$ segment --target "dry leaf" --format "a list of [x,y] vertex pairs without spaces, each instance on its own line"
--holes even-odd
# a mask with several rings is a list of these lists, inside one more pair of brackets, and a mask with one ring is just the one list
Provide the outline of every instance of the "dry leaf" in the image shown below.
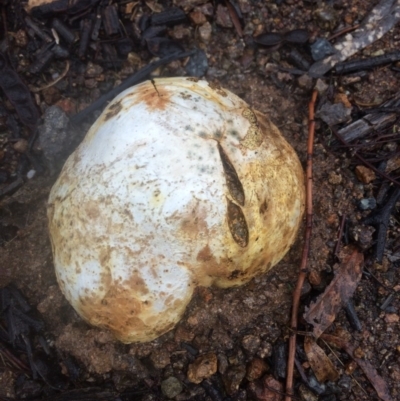
[[[363,371],[366,376],[376,391],[380,399],[384,401],[393,401],[388,388],[387,384],[383,378],[378,374],[376,370],[371,364],[368,360],[356,357],[354,352],[358,346],[350,344],[347,340],[336,336],[323,334],[321,338],[330,343],[345,350],[353,359]],[[350,336],[349,333],[345,333],[347,338]]]
[[307,311],[304,315],[305,320],[309,323],[313,325],[313,333],[317,339],[332,323],[343,305],[345,305],[352,296],[361,278],[362,272],[363,254],[357,251],[353,251],[351,255],[345,258],[341,264],[334,278],[323,293],[317,298],[316,302],[312,303]]
[[332,362],[325,353],[323,349],[319,347],[315,340],[309,336],[305,337],[304,345],[305,351],[307,355],[307,358],[314,373],[318,381],[322,383],[328,381],[335,381],[339,378],[339,374]]

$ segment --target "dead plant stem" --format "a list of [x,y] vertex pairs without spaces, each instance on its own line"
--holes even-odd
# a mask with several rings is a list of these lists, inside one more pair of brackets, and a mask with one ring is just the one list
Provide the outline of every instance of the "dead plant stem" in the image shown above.
[[310,243],[312,228],[312,215],[313,211],[312,206],[312,166],[313,148],[315,129],[315,122],[314,118],[315,106],[318,91],[314,90],[309,105],[309,126],[308,133],[307,156],[306,179],[306,220],[305,237],[299,273],[297,283],[293,295],[291,318],[291,332],[289,340],[289,346],[287,370],[286,389],[286,394],[285,401],[291,401],[293,394],[293,379],[296,343],[296,333],[298,322],[298,314],[301,290],[307,273],[307,261],[310,247]]

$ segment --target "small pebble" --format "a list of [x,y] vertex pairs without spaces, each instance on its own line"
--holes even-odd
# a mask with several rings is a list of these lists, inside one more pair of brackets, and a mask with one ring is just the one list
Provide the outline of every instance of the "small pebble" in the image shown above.
[[329,175],[328,182],[333,185],[338,185],[342,182],[342,178],[341,174],[338,174],[332,171]]
[[98,76],[103,73],[103,69],[101,66],[94,64],[91,62],[89,62],[86,69],[85,74],[86,77],[89,78],[94,78]]
[[312,87],[313,83],[313,79],[307,74],[304,74],[298,78],[298,86],[303,89],[308,90],[310,90]]
[[201,40],[206,43],[210,41],[212,33],[212,27],[210,23],[209,22],[205,22],[199,29],[199,35]]
[[386,323],[395,323],[399,322],[400,318],[398,314],[392,313],[386,313],[385,315],[385,319]]
[[340,103],[344,104],[344,106],[348,108],[352,108],[352,106],[346,94],[344,93],[337,93],[334,98],[334,102],[336,103]]
[[346,375],[342,375],[338,382],[339,387],[347,391],[351,390],[352,386],[352,379],[350,376]]
[[351,113],[351,109],[345,107],[342,103],[334,104],[327,102],[320,108],[316,114],[317,117],[321,119],[327,124],[331,126],[345,122],[349,120]]
[[194,11],[189,14],[189,16],[190,18],[195,25],[201,25],[205,23],[207,21],[205,16],[201,11],[197,10]]
[[246,373],[246,368],[242,365],[238,365],[234,366],[231,366],[228,370],[223,377],[223,380],[226,392],[230,395],[231,395],[237,392],[241,383],[245,377]]
[[23,48],[27,46],[28,42],[28,37],[25,30],[21,29],[17,31],[14,38],[15,38],[16,46],[21,47]]
[[315,88],[318,92],[319,96],[324,95],[327,90],[329,86],[323,80],[319,78],[320,79],[317,79],[315,86]]
[[376,176],[374,171],[362,165],[358,165],[360,166],[356,166],[355,171],[356,175],[359,180],[365,184],[368,184],[376,179]]
[[191,56],[188,62],[185,67],[186,72],[189,76],[198,77],[202,77],[206,74],[208,67],[208,62],[206,54],[203,50],[199,49],[197,49],[195,54]]
[[308,277],[308,279],[311,285],[315,286],[319,286],[321,284],[322,280],[322,279],[321,275],[319,271],[312,270],[309,274]]
[[246,379],[251,382],[261,377],[268,369],[268,367],[264,360],[260,358],[254,358],[248,363],[246,371]]
[[255,354],[258,350],[261,342],[260,337],[254,335],[249,335],[243,336],[242,343],[243,348],[251,354]]
[[215,353],[208,353],[199,357],[195,360],[193,364],[190,364],[188,369],[187,376],[189,381],[193,383],[199,384],[202,380],[211,376],[216,373],[217,369],[217,357]]
[[166,366],[170,364],[170,354],[166,349],[162,348],[161,349],[157,349],[152,352],[150,356],[150,359],[156,369],[162,369],[166,367]]
[[14,150],[20,153],[25,153],[28,148],[28,144],[27,140],[23,139],[19,139],[13,146]]
[[[210,16],[210,17],[214,15],[214,7],[212,3],[210,2],[209,2],[205,4],[200,4],[199,6],[195,8],[196,11],[200,11],[206,16]],[[197,3],[203,3],[206,1],[197,1]]]
[[307,401],[318,401],[318,396],[315,394],[308,388],[303,384],[301,384],[299,388],[299,392],[302,400]]
[[355,361],[351,361],[345,365],[345,372],[348,376],[349,375],[353,374],[356,369],[358,366],[358,365]]
[[353,355],[354,357],[359,358],[363,358],[365,357],[365,353],[364,352],[360,347],[358,347],[354,350]]
[[224,375],[229,365],[229,363],[226,355],[221,353],[219,353],[217,359],[218,357],[218,372],[222,375]]
[[358,206],[361,210],[372,210],[376,208],[377,204],[376,199],[374,198],[364,198],[359,201]]
[[373,242],[373,235],[375,231],[375,227],[369,226],[359,225],[354,227],[350,230],[350,234],[353,240],[360,246],[362,250],[365,250],[371,247]]
[[88,79],[86,79],[84,83],[86,88],[89,89],[93,89],[97,87],[98,85],[98,81],[92,78]]
[[322,28],[326,30],[331,30],[337,25],[338,19],[338,14],[333,8],[333,7],[327,4],[323,4],[315,10],[314,14],[316,18],[317,21]]
[[36,171],[32,169],[28,171],[26,177],[29,179],[31,179],[35,176],[36,172]]
[[336,51],[335,50],[331,44],[330,43],[330,42],[323,38],[317,38],[315,42],[310,46],[311,50],[312,57],[315,61],[319,61],[332,54]]
[[183,387],[182,386],[181,382],[176,378],[172,376],[167,379],[162,381],[161,384],[161,390],[164,396],[165,396],[170,399],[174,398],[175,397],[182,392]]

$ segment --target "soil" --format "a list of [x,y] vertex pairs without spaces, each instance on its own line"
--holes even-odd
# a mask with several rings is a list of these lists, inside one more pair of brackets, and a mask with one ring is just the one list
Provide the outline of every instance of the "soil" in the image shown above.
[[[133,399],[142,400],[189,400],[263,400],[253,385],[263,386],[261,377],[274,375],[285,361],[276,357],[277,351],[288,338],[292,292],[296,282],[302,251],[304,226],[299,232],[297,241],[282,261],[268,274],[253,279],[249,284],[234,289],[199,288],[180,323],[172,331],[149,343],[124,345],[115,340],[110,333],[87,325],[70,306],[59,290],[53,268],[51,248],[47,231],[46,203],[50,189],[63,162],[90,124],[88,122],[69,132],[70,140],[50,164],[36,144],[33,149],[34,163],[24,163],[24,153],[16,150],[15,143],[32,135],[28,128],[20,126],[17,138],[3,127],[0,136],[0,169],[5,172],[4,189],[23,171],[24,183],[18,191],[0,199],[0,222],[2,231],[0,247],[0,288],[13,283],[39,313],[45,324],[43,335],[58,361],[70,389],[95,387],[123,394],[128,390],[137,392]],[[189,49],[195,45],[204,50],[208,60],[207,80],[216,81],[245,100],[254,108],[268,115],[295,149],[304,167],[306,163],[307,122],[308,104],[314,82],[290,73],[277,70],[276,66],[292,67],[285,58],[286,46],[271,52],[250,43],[251,35],[269,31],[283,32],[304,27],[315,37],[329,37],[335,30],[359,23],[372,7],[371,2],[364,0],[344,0],[317,3],[306,1],[238,1],[243,17],[245,37],[241,39],[232,24],[224,2],[214,4],[202,1],[176,0],[175,4],[187,13],[196,12],[187,22],[169,27],[166,35]],[[342,147],[335,146],[331,129],[318,119],[314,155],[313,229],[309,263],[309,278],[304,287],[303,303],[307,304],[331,279],[337,260],[334,256],[341,219],[346,216],[346,230],[367,230],[361,221],[372,212],[360,210],[357,203],[364,198],[376,197],[383,181],[379,176],[370,183],[359,181],[354,168],[361,163]],[[396,240],[400,231],[396,209],[390,221],[386,251],[382,263],[374,262],[372,237],[362,247],[369,265],[352,299],[362,326],[360,331],[353,329],[342,310],[329,331],[346,328],[371,363],[388,384],[393,399],[400,399],[400,325],[398,292],[400,281],[397,261],[387,256],[396,253]],[[82,60],[77,59],[75,45],[71,46],[71,67],[66,76],[55,85],[35,93],[34,99],[42,115],[49,106],[57,104],[71,116],[150,61],[152,57],[143,45],[136,45],[125,58],[119,57],[119,66],[111,66],[90,47]],[[39,74],[29,74],[31,37],[27,36],[19,1],[2,3],[3,18],[7,18],[7,30],[2,43],[8,42],[7,54],[26,85],[40,87],[51,81],[64,70],[66,60],[54,60]],[[369,71],[358,83],[344,85],[339,77],[326,78],[329,96],[340,94],[350,102],[353,120],[357,119],[363,106],[373,107],[392,97],[400,89],[400,73],[388,66]],[[320,399],[341,400],[373,400],[379,398],[363,372],[341,350],[332,350],[321,344],[339,371],[339,379],[334,383],[326,383]],[[0,399],[17,399],[33,395],[21,390],[21,372],[0,359]],[[127,8],[130,2],[119,2],[118,12],[125,24],[137,25],[140,15],[171,6],[172,2],[140,2],[135,7],[137,15],[131,20]],[[368,47],[357,55],[367,57],[396,49],[400,46],[400,28],[396,27],[379,41]],[[194,383],[193,376],[200,375],[200,367],[188,378],[189,367],[203,355],[208,355],[207,363],[217,370],[207,382]],[[185,74],[185,60],[173,62],[157,70],[152,76],[176,76]],[[309,396],[301,388],[301,378],[296,374],[296,396],[302,399],[317,399],[316,391]],[[80,369],[79,377],[74,380],[66,362],[71,359]],[[53,391],[38,377],[42,389],[38,399],[45,398]],[[263,366],[255,383],[250,374],[260,362]],[[200,35],[205,20],[211,27],[210,37]],[[6,112],[18,118],[12,105],[5,99]],[[390,294],[394,294],[392,302],[383,310],[380,306]],[[300,353],[299,357],[308,376],[311,369]],[[37,172],[31,180],[25,174],[32,169]],[[333,18],[321,17],[320,7]],[[390,141],[395,149],[400,143],[398,138]],[[350,234],[349,242],[361,246]],[[26,355],[18,351],[19,357],[27,361]],[[396,124],[391,132],[399,132]],[[32,381],[28,373],[24,381]],[[48,25],[50,18],[41,18]],[[307,53],[300,45],[299,51]],[[299,337],[300,350],[303,340]]]

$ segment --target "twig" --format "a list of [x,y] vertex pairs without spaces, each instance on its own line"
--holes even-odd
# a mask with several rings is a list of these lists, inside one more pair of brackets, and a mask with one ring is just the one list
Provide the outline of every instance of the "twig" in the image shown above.
[[[331,353],[341,365],[343,367],[345,367],[345,365],[336,353],[328,343],[322,338],[321,339],[326,347],[330,350]],[[361,390],[364,394],[368,396],[368,394],[358,381],[355,378],[353,374],[350,374],[350,376]]]
[[17,191],[23,184],[24,182],[22,178],[20,177],[19,177],[14,181],[12,182],[4,188],[2,189],[0,189],[0,199],[5,196],[8,195],[10,195]]
[[68,59],[66,62],[66,66],[64,70],[59,77],[54,80],[51,82],[41,87],[30,87],[31,92],[32,92],[36,93],[49,88],[52,86],[53,86],[63,79],[67,74],[69,70],[70,66],[70,62]]
[[225,4],[228,10],[229,15],[234,26],[239,37],[243,38],[243,31],[236,11],[234,6],[233,6],[229,0],[225,0]]
[[285,401],[290,401],[293,394],[293,379],[296,344],[296,332],[298,323],[297,319],[300,301],[300,296],[304,281],[306,277],[307,270],[306,269],[308,256],[310,247],[310,243],[312,228],[312,215],[313,211],[312,206],[312,168],[313,146],[315,130],[315,121],[314,117],[315,111],[315,105],[317,97],[317,91],[314,89],[309,106],[309,130],[307,152],[306,185],[306,221],[305,238],[303,247],[302,258],[297,283],[293,295],[291,318],[291,334],[289,340],[288,362],[287,367],[286,394]]
[[391,288],[387,286],[381,281],[370,271],[366,265],[368,263],[365,263],[364,268],[363,274],[369,278],[370,277],[372,277],[381,287],[386,289],[386,290],[390,291],[392,290]]
[[338,256],[340,249],[341,241],[343,233],[346,220],[347,217],[346,214],[343,214],[342,218],[338,235],[338,238],[334,253],[335,256]]
[[128,78],[118,86],[102,96],[84,110],[78,113],[71,118],[71,123],[76,124],[80,122],[85,119],[88,115],[104,105],[107,101],[112,99],[124,90],[142,81],[150,74],[159,67],[173,61],[191,56],[195,53],[195,49],[191,51],[181,52],[174,53],[163,58],[150,64],[138,71],[134,74]]
[[347,74],[353,72],[359,71],[360,70],[371,69],[400,60],[400,51],[397,51],[389,53],[380,56],[372,57],[365,59],[359,59],[340,63],[336,64],[335,69],[336,74]]
[[[400,181],[395,180],[397,179],[392,178],[383,172],[378,169],[361,156],[356,152],[352,155],[357,158],[364,164],[371,169],[377,174],[382,177],[388,180],[394,184],[398,186],[400,186]],[[343,145],[349,147],[353,147],[346,141],[345,141],[342,137],[336,130],[331,130]]]
[[362,370],[369,381],[376,391],[380,399],[384,401],[393,401],[387,384],[383,378],[379,375],[377,371],[367,359],[360,358],[355,355],[355,351],[357,346],[349,343],[345,338],[338,337],[333,335],[326,334],[322,334],[320,338],[344,350],[358,365]]
[[27,366],[25,362],[24,362],[13,354],[1,341],[0,344],[0,355],[5,358],[6,358],[9,363],[15,368],[26,373],[29,373],[30,371],[29,367]]
[[360,331],[362,330],[362,325],[359,319],[352,300],[351,298],[344,307],[346,315],[351,327],[355,330]]
[[358,24],[353,26],[345,28],[339,31],[334,33],[329,37],[328,36],[328,41],[331,41],[336,38],[345,34],[353,31],[359,28],[360,26],[360,24]]
[[385,300],[380,307],[381,310],[385,310],[391,303],[396,294],[395,292],[391,292],[387,298]]
[[378,263],[382,263],[385,248],[387,231],[389,226],[389,222],[392,211],[396,204],[396,203],[400,196],[400,187],[396,187],[394,190],[385,206],[377,213],[371,216],[364,220],[364,224],[373,225],[377,225],[377,236],[375,254],[376,259]]

